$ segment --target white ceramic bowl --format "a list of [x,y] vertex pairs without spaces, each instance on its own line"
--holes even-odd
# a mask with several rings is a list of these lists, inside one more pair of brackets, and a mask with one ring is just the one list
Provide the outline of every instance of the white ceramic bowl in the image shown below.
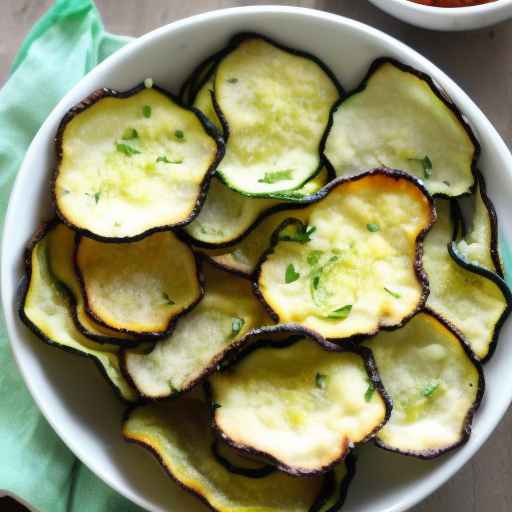
[[[224,44],[230,36],[239,31],[258,31],[296,48],[304,49],[321,57],[337,75],[346,89],[353,88],[364,75],[373,59],[383,55],[393,57],[427,72],[446,90],[468,118],[482,144],[481,168],[487,174],[489,191],[500,215],[502,231],[512,240],[512,217],[509,212],[512,193],[512,158],[506,146],[492,125],[465,93],[434,65],[411,49],[383,33],[355,21],[318,11],[287,7],[251,7],[215,11],[173,23],[143,36],[102,63],[75,86],[51,113],[32,142],[19,173],[11,196],[4,229],[1,266],[2,297],[9,338],[17,363],[34,399],[52,426],[67,445],[89,468],[116,490],[150,511],[196,512],[207,509],[182,491],[168,479],[155,461],[138,447],[125,444],[120,435],[122,407],[92,363],[46,345],[35,338],[18,320],[15,295],[22,273],[22,256],[25,245],[39,222],[51,215],[48,184],[54,160],[53,140],[59,121],[67,109],[97,88],[104,86],[125,90],[148,76],[175,92],[196,63]],[[512,381],[509,377],[512,366],[512,331],[509,323],[503,330],[501,343],[486,370],[488,393],[475,420],[474,432],[469,442],[461,449],[436,461],[424,462],[394,454],[369,446],[361,450],[359,473],[349,494],[346,510],[353,512],[395,512],[407,509],[438,488],[469,460],[496,427],[512,400]]]
[[424,28],[443,31],[462,31],[487,27],[508,19],[512,17],[512,0],[499,0],[495,2],[468,7],[450,8],[433,7],[412,2],[408,0],[368,0],[373,4],[389,14],[406,22]]

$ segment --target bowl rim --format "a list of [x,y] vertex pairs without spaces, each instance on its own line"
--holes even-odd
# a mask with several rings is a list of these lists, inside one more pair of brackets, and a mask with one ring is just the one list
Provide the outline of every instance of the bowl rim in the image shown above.
[[459,17],[462,15],[472,15],[485,14],[499,11],[507,6],[512,6],[512,0],[499,0],[483,4],[470,6],[449,8],[445,7],[431,6],[417,3],[410,0],[385,0],[393,2],[401,6],[405,10],[409,10],[418,14],[418,15],[427,14],[434,16],[441,16],[452,19]]
[[[15,225],[16,215],[14,200],[27,164],[27,156],[38,139],[44,136],[48,125],[52,124],[64,105],[68,105],[76,90],[85,81],[90,80],[111,66],[122,62],[133,50],[139,50],[171,32],[214,19],[240,15],[258,15],[262,14],[297,15],[333,22],[361,32],[391,46],[415,61],[415,65],[429,68],[430,72],[441,78],[441,82],[447,83],[458,97],[457,103],[464,102],[466,111],[470,109],[474,124],[488,131],[497,146],[500,158],[507,159],[512,163],[512,154],[494,126],[470,97],[464,92],[460,86],[430,60],[403,42],[370,25],[341,15],[303,7],[274,5],[234,7],[205,12],[175,21],[157,28],[137,38],[107,58],[78,81],[53,108],[37,132],[27,150],[14,181],[8,201],[0,243],[0,260],[1,304],[5,320],[8,343],[17,366],[30,393],[38,408],[58,436],[72,453],[100,479],[117,492],[142,508],[148,505],[130,486],[123,486],[107,473],[103,471],[74,438],[74,434],[54,421],[44,402],[44,393],[37,389],[22,361],[23,357],[16,349],[22,342],[15,332],[16,315],[11,306],[15,298],[12,291],[7,290],[6,277],[9,271],[7,263],[9,256],[4,242],[11,225]],[[404,512],[423,500],[442,486],[474,456],[494,431],[512,402],[512,392],[490,419],[486,429],[472,434],[473,444],[462,447],[457,458],[437,469],[428,481],[416,486],[408,496],[398,501],[393,508],[393,512]],[[410,4],[408,0],[394,0]]]

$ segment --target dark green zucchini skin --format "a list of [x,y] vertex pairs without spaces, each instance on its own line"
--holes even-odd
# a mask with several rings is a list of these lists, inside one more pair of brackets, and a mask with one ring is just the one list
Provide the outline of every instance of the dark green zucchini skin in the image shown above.
[[477,394],[473,404],[466,416],[461,434],[460,440],[447,448],[436,450],[408,451],[402,450],[388,446],[377,438],[374,439],[375,445],[384,450],[424,460],[434,459],[444,454],[454,450],[465,444],[469,439],[471,434],[474,415],[480,406],[485,392],[485,379],[482,364],[476,357],[461,333],[448,321],[436,312],[427,307],[423,311],[435,318],[447,328],[458,340],[465,353],[477,369],[479,377]]
[[[389,420],[393,406],[392,401],[385,389],[380,378],[375,361],[371,352],[368,348],[354,344],[349,344],[342,346],[331,343],[317,333],[311,330],[296,324],[281,324],[257,329],[252,339],[246,339],[246,343],[242,346],[228,354],[220,366],[219,371],[228,371],[240,361],[256,350],[263,348],[285,349],[296,343],[303,338],[307,338],[312,342],[319,344],[325,350],[331,352],[344,353],[348,352],[357,354],[363,359],[369,382],[384,401],[386,412],[384,419],[367,437],[356,444],[352,444],[346,448],[350,449],[363,444],[374,438],[377,433]],[[301,471],[287,465],[265,453],[238,443],[225,434],[218,426],[215,420],[215,411],[217,407],[214,400],[213,391],[209,382],[205,380],[204,387],[205,394],[210,406],[210,416],[213,428],[217,436],[241,454],[245,454],[268,462],[279,470],[297,477],[305,477],[323,474],[329,474],[335,466],[344,460],[350,452],[345,453],[338,459],[326,466],[312,471]],[[276,335],[279,339],[273,339]]]
[[[148,332],[142,333],[122,328],[115,328],[106,324],[101,318],[97,316],[90,306],[89,299],[86,290],[85,282],[80,268],[78,264],[78,251],[81,239],[84,235],[79,232],[75,236],[74,264],[75,272],[77,277],[84,302],[84,308],[86,312],[94,321],[103,326],[115,331],[135,336],[143,341],[156,341],[170,335],[175,328],[179,319],[185,315],[190,311],[201,301],[205,294],[205,280],[203,271],[201,258],[199,254],[191,250],[194,258],[196,270],[196,274],[199,284],[200,293],[195,301],[170,320],[165,330],[161,332]],[[173,231],[177,238],[188,246],[188,242],[184,240],[181,231]]]
[[216,461],[232,473],[250,478],[258,479],[263,478],[277,471],[277,467],[267,464],[257,468],[246,468],[235,465],[220,453],[219,446],[219,440],[215,439],[212,444],[211,447],[212,454]]
[[145,89],[145,85],[142,83],[126,91],[118,91],[107,88],[98,89],[67,111],[60,123],[54,140],[55,146],[56,163],[53,171],[50,185],[52,202],[59,218],[65,225],[89,238],[102,242],[113,243],[126,243],[140,240],[151,234],[162,231],[168,231],[174,228],[188,224],[198,215],[206,197],[211,179],[215,173],[218,165],[224,156],[225,148],[224,141],[217,129],[199,110],[185,105],[173,94],[156,85],[151,86],[156,90],[184,109],[191,111],[198,119],[206,132],[215,142],[217,149],[215,157],[203,179],[194,209],[189,217],[175,224],[154,227],[134,236],[128,237],[106,237],[98,235],[84,228],[80,228],[72,224],[59,209],[56,196],[56,182],[62,157],[62,147],[64,131],[67,125],[73,118],[86,110],[102,99],[108,97],[113,97],[121,99],[125,99],[138,93]]
[[[308,52],[299,49],[291,48],[264,35],[254,32],[241,32],[233,36],[229,42],[223,53],[219,52],[220,56],[216,62],[215,69],[223,58],[237,48],[243,42],[250,39],[260,39],[279,49],[296,56],[311,60],[323,70],[334,84],[340,98],[345,98],[345,91],[336,76],[328,66],[320,59],[316,56]],[[230,134],[229,125],[216,98],[215,89],[211,93],[213,107],[223,129],[223,139],[227,144]],[[327,163],[325,158],[323,149],[331,127],[333,122],[331,113],[329,116],[327,124],[319,144],[320,163],[316,171],[306,181],[316,176]],[[239,193],[248,197],[265,197],[279,199],[286,197],[286,193],[264,194],[264,195],[238,191]],[[217,176],[228,186],[222,175]],[[329,167],[330,174],[335,176],[332,171]],[[300,188],[305,182],[295,187]]]
[[[74,349],[56,342],[45,335],[26,315],[24,309],[31,277],[32,271],[31,255],[34,248],[46,235],[51,230],[59,223],[59,220],[54,218],[41,224],[27,244],[24,255],[25,275],[19,286],[17,292],[18,314],[23,324],[38,338],[43,342],[52,347],[55,347],[71,354],[80,356],[93,362],[109,385],[114,392],[116,397],[122,402],[126,404],[132,403],[123,397],[120,391],[109,378],[106,373],[104,368],[94,356]],[[67,288],[63,286],[70,307],[74,312],[74,301],[73,297]]]
[[[454,115],[461,124],[471,140],[475,149],[472,162],[472,173],[476,180],[477,168],[477,162],[481,152],[481,147],[479,142],[471,127],[468,123],[464,115],[455,104],[450,97],[447,92],[435,83],[431,76],[417,69],[391,57],[380,57],[373,61],[367,73],[358,86],[343,97],[333,106],[330,115],[329,128],[333,123],[335,113],[342,103],[348,100],[353,96],[365,90],[370,79],[375,72],[382,66],[389,63],[401,70],[412,74],[416,76],[427,83],[433,93],[441,100]],[[321,153],[326,165],[331,171],[335,173],[335,169],[325,154],[325,145],[326,137],[321,148]],[[451,198],[444,194],[435,194],[436,197]],[[469,190],[468,194],[473,192]]]
[[[419,234],[416,240],[416,246],[414,268],[418,281],[422,287],[422,296],[416,310],[406,317],[397,325],[392,327],[380,326],[373,332],[364,333],[341,339],[330,339],[326,341],[334,343],[360,342],[370,336],[376,335],[381,330],[395,330],[401,327],[416,314],[424,308],[430,291],[428,279],[422,265],[423,243],[424,239],[437,217],[432,196],[428,192],[420,180],[402,171],[385,168],[376,168],[354,176],[337,178],[329,183],[316,193],[312,195],[308,201],[300,205],[295,205],[294,209],[304,208],[321,200],[328,195],[331,190],[345,183],[359,180],[374,175],[384,175],[398,180],[405,179],[415,184],[421,191],[427,200],[431,208],[431,217],[429,225]],[[273,233],[270,246],[262,255],[251,278],[253,285],[253,291],[267,311],[269,315],[275,322],[279,322],[279,317],[265,299],[259,287],[259,281],[262,265],[273,252],[275,247],[279,241],[279,234],[282,229],[290,224],[303,222],[290,216],[290,219],[285,220]]]
[[325,494],[319,497],[310,511],[311,512],[317,512],[322,510],[327,500],[337,492],[338,493],[338,497],[334,505],[324,512],[339,512],[344,505],[347,497],[349,488],[355,476],[357,459],[354,453],[350,452],[345,459],[344,463],[346,467],[347,473],[336,490],[335,481],[331,481],[331,491],[329,495]]

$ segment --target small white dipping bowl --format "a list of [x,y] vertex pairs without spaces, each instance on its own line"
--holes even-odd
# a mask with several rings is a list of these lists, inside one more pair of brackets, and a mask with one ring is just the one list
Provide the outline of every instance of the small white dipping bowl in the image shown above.
[[[35,401],[51,425],[66,444],[87,466],[114,489],[149,511],[198,512],[207,510],[205,506],[187,494],[168,478],[155,460],[139,447],[126,444],[121,437],[121,419],[124,408],[91,362],[48,346],[35,338],[18,319],[16,292],[23,274],[23,252],[28,240],[40,222],[51,215],[49,184],[54,161],[53,139],[59,122],[68,109],[97,88],[104,87],[126,90],[150,76],[158,84],[175,92],[197,63],[224,45],[233,34],[242,31],[260,32],[289,46],[309,51],[321,58],[335,73],[346,90],[354,88],[365,75],[371,62],[381,56],[394,57],[429,74],[443,87],[467,118],[481,143],[482,153],[479,164],[487,179],[489,193],[497,208],[502,234],[512,241],[512,158],[505,144],[492,125],[469,97],[436,66],[404,44],[373,28],[349,19],[319,11],[290,7],[267,6],[219,10],[185,19],[160,28],[136,40],[106,60],[81,80],[59,103],[46,120],[32,142],[21,167],[12,192],[5,221],[1,257],[1,291],[8,335],[17,364]],[[468,443],[460,449],[435,461],[423,461],[387,452],[370,445],[361,448],[357,476],[350,490],[345,510],[349,512],[396,512],[405,510],[424,498],[444,483],[471,458],[496,427],[512,400],[512,327],[509,322],[502,331],[500,342],[493,358],[486,366],[487,394],[475,418],[473,433]]]
[[442,31],[459,31],[470,30],[487,27],[508,19],[512,18],[512,0],[499,0],[490,3],[467,7],[449,8],[433,7],[416,3],[409,0],[368,0],[373,4],[389,14],[405,22],[424,28]]

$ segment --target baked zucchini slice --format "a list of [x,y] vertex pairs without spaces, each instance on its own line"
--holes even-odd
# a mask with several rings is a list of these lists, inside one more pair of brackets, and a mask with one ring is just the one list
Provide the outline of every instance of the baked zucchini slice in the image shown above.
[[215,427],[226,442],[241,452],[266,458],[275,464],[280,470],[296,476],[305,476],[327,472],[344,459],[352,447],[373,437],[386,422],[392,408],[382,388],[369,351],[349,352],[332,344],[294,325],[289,334],[299,335],[289,340],[282,340],[264,339],[250,345],[238,355],[238,361],[225,366],[224,371],[213,374],[210,380],[210,393],[213,406],[213,419]]
[[242,34],[235,37],[231,44],[232,49],[218,64],[215,74],[214,90],[218,110],[217,114],[225,128],[226,154],[217,172],[229,187],[247,195],[262,196],[277,192],[297,189],[320,170],[323,164],[320,155],[320,149],[328,124],[330,110],[341,94],[341,89],[334,76],[317,58],[309,54],[286,48],[256,34]]
[[479,153],[479,146],[473,133],[458,109],[436,86],[428,75],[392,59],[384,58],[375,61],[359,87],[351,94],[340,101],[332,111],[332,127],[326,140],[324,155],[339,176],[352,176],[360,173],[362,169],[382,166],[403,170],[423,180],[430,193],[451,196],[457,196],[470,192],[474,183],[473,168]]
[[235,243],[244,237],[249,230],[263,217],[282,209],[288,208],[290,202],[303,202],[310,195],[315,193],[323,187],[328,181],[328,174],[325,168],[322,172],[292,193],[279,199],[261,198],[249,198],[238,193],[223,184],[221,180],[213,178],[207,198],[197,218],[190,224],[185,227],[185,231],[191,238],[194,245],[202,247],[219,247]]
[[53,193],[58,214],[65,223],[93,238],[109,241],[124,241],[139,239],[152,232],[188,223],[196,216],[204,199],[210,178],[223,154],[223,143],[213,126],[199,112],[182,107],[173,97],[155,86],[147,88],[142,85],[126,92],[118,92],[106,89],[98,90],[68,112],[62,120],[56,137],[58,164],[55,172]]
[[[201,400],[184,397],[178,400],[167,402],[158,402],[133,409],[128,414],[123,427],[123,434],[126,440],[140,445],[149,450],[162,465],[169,475],[185,489],[208,504],[211,509],[221,512],[247,512],[251,511],[278,512],[308,512],[319,495],[324,492],[326,477],[320,476],[304,479],[294,478],[279,472],[275,472],[263,478],[256,479],[232,473],[216,460],[211,451],[211,445],[214,440],[213,432],[209,427],[208,408]],[[248,463],[233,451],[229,456],[240,465]]]
[[138,398],[138,394],[125,379],[120,370],[117,349],[106,345],[100,345],[88,339],[77,329],[73,319],[73,304],[67,288],[63,287],[52,273],[49,258],[49,241],[59,224],[55,222],[51,222],[41,228],[34,238],[27,251],[26,258],[26,267],[27,281],[19,311],[21,320],[43,341],[48,344],[92,359],[120,397],[128,401],[133,401]]
[[382,381],[393,402],[394,407],[388,422],[377,435],[376,440],[378,445],[389,450],[424,458],[433,458],[459,446],[467,441],[470,435],[473,416],[480,403],[484,390],[484,378],[481,366],[474,357],[462,337],[445,322],[428,312],[417,314],[406,326],[396,331],[380,333],[364,344],[372,350]]
[[87,310],[95,321],[112,329],[135,335],[162,336],[170,332],[177,318],[195,305],[203,295],[200,272],[195,256],[191,249],[171,231],[153,234],[139,241],[123,244],[117,244],[101,242],[85,237],[79,237],[76,250],[76,267],[81,284]]
[[486,187],[484,178],[480,171],[477,171],[477,184],[473,202],[471,225],[469,230],[456,244],[456,249],[459,256],[469,263],[483,268],[496,273],[503,278],[503,272],[498,249],[498,228],[496,211],[493,204],[486,192]]
[[161,398],[185,391],[193,387],[215,370],[225,353],[240,343],[252,329],[271,322],[261,305],[252,293],[250,284],[246,280],[218,269],[208,264],[204,264],[206,293],[203,299],[194,309],[182,318],[170,336],[159,341],[148,354],[139,354],[133,351],[126,351],[123,356],[123,368],[130,379],[142,395],[149,398]]
[[72,312],[73,319],[78,330],[86,336],[100,343],[108,343],[129,346],[140,341],[131,335],[110,329],[98,323],[87,314],[77,275],[75,271],[74,262],[75,243],[76,233],[62,223],[58,223],[48,234],[47,248],[49,260],[48,262],[52,275],[68,289],[72,297],[74,305]]
[[255,290],[276,321],[298,323],[316,331],[326,338],[341,341],[358,336],[375,334],[380,328],[397,328],[422,308],[428,294],[428,284],[421,267],[422,239],[436,217],[431,198],[416,179],[398,171],[377,169],[349,179],[339,179],[324,187],[316,200],[302,211],[302,220],[288,220],[274,233],[272,247],[261,260],[255,274]]
[[476,356],[481,360],[486,360],[492,355],[501,327],[509,312],[512,301],[510,292],[504,281],[494,273],[468,263],[458,256],[451,243],[457,230],[455,224],[458,219],[452,212],[448,200],[436,200],[437,221],[427,236],[424,244],[423,265],[428,277],[430,288],[430,293],[426,305],[460,331]]

